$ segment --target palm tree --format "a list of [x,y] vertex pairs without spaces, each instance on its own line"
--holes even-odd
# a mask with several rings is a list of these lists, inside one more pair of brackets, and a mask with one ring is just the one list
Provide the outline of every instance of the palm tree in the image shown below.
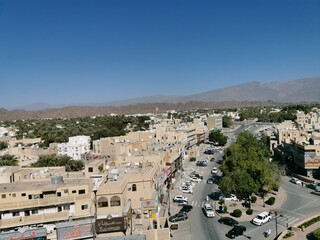
[[8,154],[4,154],[6,155],[0,156],[0,166],[18,166],[19,162],[17,158],[16,157],[16,156]]

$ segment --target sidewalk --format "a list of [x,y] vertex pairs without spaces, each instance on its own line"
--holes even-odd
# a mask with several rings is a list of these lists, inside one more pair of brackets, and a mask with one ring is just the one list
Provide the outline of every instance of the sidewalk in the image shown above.
[[242,217],[235,219],[240,222],[249,221],[250,221],[258,214],[265,211],[269,212],[273,212],[276,210],[278,210],[286,199],[286,192],[280,187],[278,192],[274,192],[270,193],[265,197],[265,201],[269,199],[269,197],[273,197],[272,196],[276,198],[274,205],[263,204],[263,200],[261,197],[257,196],[257,200],[255,203],[251,203],[251,207],[253,210],[253,214],[251,215],[247,215],[246,212],[247,208],[243,207],[242,205],[242,201],[240,202],[226,201],[225,204],[227,207],[228,213],[224,213],[224,214],[219,213],[219,201],[216,201],[216,209],[217,215],[222,216],[230,216],[230,213],[232,213],[234,209],[240,209],[242,212]]

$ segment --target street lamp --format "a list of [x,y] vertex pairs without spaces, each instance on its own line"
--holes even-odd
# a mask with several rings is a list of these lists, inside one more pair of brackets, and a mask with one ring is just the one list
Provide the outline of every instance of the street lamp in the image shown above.
[[96,236],[96,229],[97,213],[97,200],[96,196],[97,192],[97,190],[94,186],[93,193],[94,191],[94,219],[93,234],[93,240],[95,240]]

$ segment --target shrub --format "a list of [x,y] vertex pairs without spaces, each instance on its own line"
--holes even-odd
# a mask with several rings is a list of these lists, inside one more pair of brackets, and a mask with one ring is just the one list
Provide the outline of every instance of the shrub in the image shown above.
[[253,209],[250,208],[246,210],[246,214],[248,215],[252,215],[253,213]]
[[269,205],[273,205],[275,202],[275,197],[270,197],[265,203]]
[[195,157],[191,157],[189,161],[191,162],[195,162],[196,160],[196,158]]
[[241,217],[242,213],[243,212],[239,209],[234,209],[236,210],[232,210],[234,211],[230,214],[233,216],[238,218]]
[[278,186],[273,186],[272,190],[276,192],[280,191],[279,190],[279,186],[277,185]]
[[251,202],[254,203],[257,201],[257,197],[255,196],[251,196]]
[[283,237],[284,239],[289,238],[293,236],[294,236],[294,232],[292,231],[288,231]]
[[220,199],[219,202],[220,205],[222,205],[226,202],[225,201],[224,199]]
[[315,240],[320,240],[320,228],[317,229],[312,232],[312,234]]
[[318,216],[314,218],[309,220],[309,221],[306,222],[298,226],[300,228],[304,227],[305,228],[306,228],[315,223],[320,221],[320,216]]

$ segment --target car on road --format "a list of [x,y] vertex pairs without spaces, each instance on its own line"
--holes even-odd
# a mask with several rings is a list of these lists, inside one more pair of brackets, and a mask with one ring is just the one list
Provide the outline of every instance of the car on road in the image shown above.
[[206,217],[210,218],[208,217],[214,217],[215,215],[214,209],[212,207],[209,203],[206,203],[203,208],[203,210],[206,216]]
[[221,217],[218,221],[219,223],[231,226],[234,226],[239,224],[239,222],[234,219],[230,217]]
[[180,210],[179,212],[182,212],[187,213],[193,209],[193,206],[191,205],[184,205]]
[[233,239],[239,236],[244,235],[242,234],[246,231],[246,227],[241,225],[236,225],[225,235],[228,237]]
[[188,215],[187,214],[183,212],[178,212],[180,213],[175,214],[170,217],[169,216],[169,221],[172,222],[183,221],[188,219]]
[[209,178],[207,181],[207,184],[213,184],[214,183],[214,179],[213,178]]
[[320,192],[320,186],[314,183],[309,183],[311,184],[307,184],[307,187],[317,192]]
[[265,211],[266,212],[263,212],[259,214],[253,219],[252,218],[252,223],[256,225],[260,226],[270,221],[272,217],[271,217],[270,213]]
[[188,201],[188,197],[186,197],[181,195],[177,195],[173,198],[173,202],[176,202],[180,200]]
[[290,182],[291,182],[298,185],[302,185],[302,181],[294,177],[293,176],[290,180]]
[[223,200],[227,201],[240,201],[237,197],[237,196],[233,194],[227,195],[222,194],[219,196],[219,200],[225,199]]
[[213,167],[213,169],[211,171],[212,174],[217,174],[218,170],[217,171],[217,167]]

